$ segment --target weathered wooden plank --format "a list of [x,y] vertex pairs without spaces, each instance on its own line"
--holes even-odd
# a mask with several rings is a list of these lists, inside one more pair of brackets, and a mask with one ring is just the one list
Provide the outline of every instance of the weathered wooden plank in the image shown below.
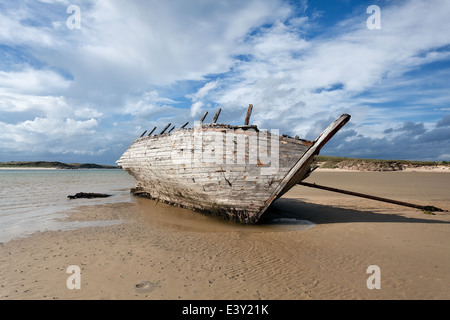
[[152,131],[147,135],[150,136],[151,136],[157,128],[156,126],[155,126]]
[[147,130],[146,130],[141,134],[140,138],[142,138],[147,132]]
[[[218,124],[206,124],[190,129],[179,129],[170,134],[163,135],[170,123],[159,136],[149,136],[135,141],[117,162],[136,178],[138,186],[147,194],[166,202],[198,210],[217,211],[222,215],[245,222],[256,222],[266,207],[269,199],[283,192],[286,188],[286,179],[297,179],[297,176],[306,175],[313,155],[339,125],[334,125],[330,132],[328,129],[315,141],[313,146],[307,142],[288,137],[279,137],[270,133],[259,132],[256,127],[250,126],[244,128]],[[269,174],[263,174],[263,169],[272,169]],[[305,162],[299,166],[300,159]]]
[[221,108],[219,108],[216,114],[213,119],[212,123],[214,124],[216,123],[221,112]]
[[184,129],[189,123],[190,122],[186,122],[182,127],[181,125],[181,129]]
[[170,127],[171,123],[168,123],[165,128],[161,131],[160,135],[164,134],[166,130]]
[[247,113],[244,124],[247,125],[249,125],[251,114],[252,114],[253,106],[251,103],[248,108]]
[[200,123],[204,123],[203,122],[208,114],[208,112],[205,112],[200,121]]

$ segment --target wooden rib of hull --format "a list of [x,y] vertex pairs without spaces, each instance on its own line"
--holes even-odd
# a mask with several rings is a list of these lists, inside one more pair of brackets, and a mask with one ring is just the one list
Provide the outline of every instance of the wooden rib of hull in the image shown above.
[[138,180],[134,193],[168,203],[206,213],[218,215],[242,223],[256,223],[271,203],[309,175],[311,163],[325,143],[349,120],[350,116],[343,115],[329,126],[314,142],[259,132],[256,126],[232,126],[220,124],[200,124],[191,129],[180,129],[169,134],[138,138],[116,163]]

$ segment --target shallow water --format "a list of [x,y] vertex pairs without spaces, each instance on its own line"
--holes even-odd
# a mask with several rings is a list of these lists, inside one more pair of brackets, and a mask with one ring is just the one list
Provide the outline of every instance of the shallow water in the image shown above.
[[[91,169],[87,170],[9,170],[0,170],[0,242],[4,242],[39,231],[68,229],[86,226],[109,224],[114,222],[92,222],[88,223],[66,222],[56,221],[64,217],[64,213],[84,205],[102,204],[118,202],[131,201],[129,189],[134,186],[134,179],[122,170]],[[75,194],[79,192],[106,193],[113,195],[108,198],[70,200],[66,196]]]
[[[132,201],[136,202],[138,210],[148,223],[163,228],[203,232],[219,232],[236,231],[251,232],[274,231],[296,231],[310,229],[314,224],[305,220],[277,216],[267,219],[257,226],[242,225],[225,221],[218,217],[208,216],[189,210],[162,204],[151,200],[132,197],[129,191],[135,184],[135,180],[128,174],[121,170],[90,169],[86,170],[48,170],[44,169],[22,170],[9,170],[0,170],[0,242],[5,242],[37,232],[51,230],[65,230],[86,227],[109,225],[122,222],[120,220],[106,221],[63,221],[69,211],[85,206]],[[73,195],[79,192],[100,193],[112,194],[107,198],[69,200],[66,196]]]
[[[191,231],[206,232],[240,231],[245,232],[286,231],[300,231],[312,228],[315,224],[292,214],[284,215],[277,206],[264,215],[263,221],[255,226],[240,225],[221,220],[220,218],[207,216],[188,210],[161,204],[147,199],[137,199],[128,192],[135,184],[135,180],[128,174],[121,170],[90,169],[86,170],[0,170],[0,242],[4,242],[40,231],[53,230],[64,230],[90,226],[100,226],[121,222],[119,221],[61,221],[69,211],[88,205],[92,205],[135,201],[141,215],[151,225]],[[315,172],[307,181],[391,198],[416,202],[423,205],[430,204],[447,209],[450,198],[449,180],[450,174],[425,173]],[[359,199],[329,192],[303,187],[291,190],[285,197],[317,199],[341,199],[345,197],[352,200]],[[80,192],[110,193],[112,196],[108,198],[70,200],[66,197]],[[372,188],[376,188],[377,192],[373,193]]]

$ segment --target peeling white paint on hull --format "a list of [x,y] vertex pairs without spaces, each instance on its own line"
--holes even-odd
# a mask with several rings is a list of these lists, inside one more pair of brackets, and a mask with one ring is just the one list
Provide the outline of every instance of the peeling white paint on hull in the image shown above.
[[314,157],[328,140],[350,119],[350,115],[343,115],[334,122],[313,142],[279,135],[275,129],[270,132],[259,131],[256,126],[233,126],[222,124],[197,124],[191,129],[180,129],[170,133],[138,138],[121,157],[116,163],[138,180],[133,193],[175,205],[206,213],[218,215],[242,223],[256,223],[271,203],[309,175]]

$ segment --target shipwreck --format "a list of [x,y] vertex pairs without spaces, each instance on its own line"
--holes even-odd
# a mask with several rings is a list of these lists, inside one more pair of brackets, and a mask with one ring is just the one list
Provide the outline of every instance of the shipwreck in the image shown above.
[[148,135],[146,131],[134,141],[116,163],[136,179],[137,185],[132,190],[133,194],[146,197],[174,205],[205,213],[217,215],[237,222],[250,224],[257,223],[273,202],[307,177],[312,171],[311,165],[323,146],[349,121],[350,115],[344,114],[334,121],[313,141],[278,134],[278,130],[259,130],[256,125],[249,124],[253,106],[250,105],[243,125],[233,125],[216,123],[222,109],[219,109],[211,123],[204,123],[207,113],[191,128],[187,128],[188,122],[177,130],[169,124],[158,134],[154,134],[156,127]]

